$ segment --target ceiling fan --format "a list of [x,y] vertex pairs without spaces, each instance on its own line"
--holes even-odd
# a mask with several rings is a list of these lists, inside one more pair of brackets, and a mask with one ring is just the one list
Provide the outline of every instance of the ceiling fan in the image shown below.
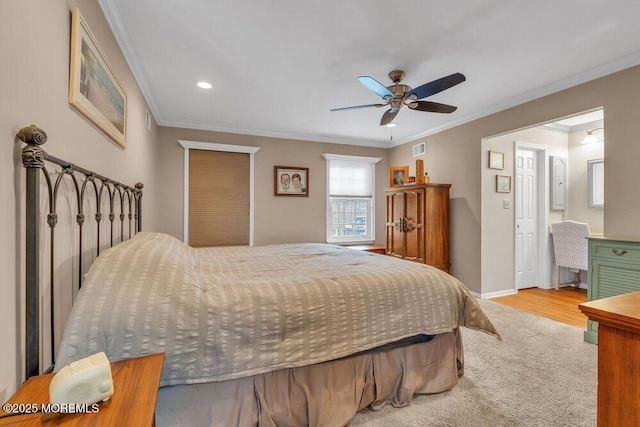
[[373,107],[391,107],[383,114],[380,125],[386,125],[391,123],[401,108],[405,105],[410,109],[427,112],[446,113],[451,113],[455,111],[457,107],[445,104],[427,101],[419,101],[422,99],[450,88],[466,80],[465,76],[460,73],[455,73],[422,85],[414,89],[407,85],[400,83],[405,76],[405,72],[401,70],[393,70],[388,75],[394,84],[386,87],[371,77],[369,76],[361,76],[357,79],[367,88],[383,99],[384,103],[362,105],[332,109],[329,111],[337,111],[357,109]]

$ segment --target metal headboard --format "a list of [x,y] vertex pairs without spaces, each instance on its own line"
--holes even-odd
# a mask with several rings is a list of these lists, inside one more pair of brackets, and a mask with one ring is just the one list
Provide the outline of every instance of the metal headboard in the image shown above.
[[[55,358],[54,307],[54,234],[58,218],[56,208],[60,184],[64,176],[70,176],[75,192],[77,205],[76,220],[79,238],[78,288],[82,285],[83,271],[82,255],[83,235],[83,227],[85,223],[84,203],[86,199],[87,188],[92,189],[96,199],[95,225],[97,233],[96,258],[100,252],[100,232],[102,219],[101,204],[104,194],[108,196],[109,207],[108,218],[110,225],[110,246],[114,246],[114,223],[116,219],[114,208],[118,198],[120,203],[120,242],[125,238],[125,222],[128,222],[128,238],[142,229],[142,217],[141,212],[143,183],[137,183],[133,188],[48,154],[41,147],[47,140],[46,132],[34,125],[21,128],[17,135],[20,140],[27,144],[22,150],[23,165],[26,169],[26,350],[26,378],[40,374],[40,331],[39,324],[40,312],[39,308],[40,286],[40,255],[41,251],[39,218],[40,208],[40,172],[44,175],[49,207],[47,221],[50,231],[50,298],[51,356],[52,364]],[[46,162],[59,166],[59,175],[54,181],[46,166]],[[128,205],[128,215],[125,215],[125,209]]]

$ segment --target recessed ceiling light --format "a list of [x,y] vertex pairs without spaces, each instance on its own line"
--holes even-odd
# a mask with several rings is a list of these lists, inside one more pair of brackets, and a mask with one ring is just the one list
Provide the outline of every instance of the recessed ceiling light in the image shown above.
[[210,83],[203,81],[197,83],[197,86],[204,89],[211,89],[212,87],[212,85]]
[[393,128],[391,127],[396,127],[396,124],[394,123],[390,123],[385,125],[387,126],[385,127]]

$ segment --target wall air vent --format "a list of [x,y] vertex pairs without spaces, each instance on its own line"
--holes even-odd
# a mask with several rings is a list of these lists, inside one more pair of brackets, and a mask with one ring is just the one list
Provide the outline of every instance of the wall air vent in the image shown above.
[[413,146],[413,157],[421,156],[422,155],[426,154],[426,142],[423,142],[419,144]]

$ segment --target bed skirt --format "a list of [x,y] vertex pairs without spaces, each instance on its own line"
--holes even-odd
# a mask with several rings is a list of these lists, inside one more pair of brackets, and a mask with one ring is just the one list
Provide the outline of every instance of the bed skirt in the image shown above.
[[460,332],[456,331],[435,336],[432,340],[397,348],[376,350],[328,362],[308,366],[286,369],[234,380],[199,384],[164,387],[160,389],[156,407],[156,425],[161,426],[306,426],[327,426],[346,425],[357,412],[367,407],[376,410],[389,403],[395,407],[408,406],[411,402],[414,394],[438,393],[451,389],[463,373],[464,360]]

